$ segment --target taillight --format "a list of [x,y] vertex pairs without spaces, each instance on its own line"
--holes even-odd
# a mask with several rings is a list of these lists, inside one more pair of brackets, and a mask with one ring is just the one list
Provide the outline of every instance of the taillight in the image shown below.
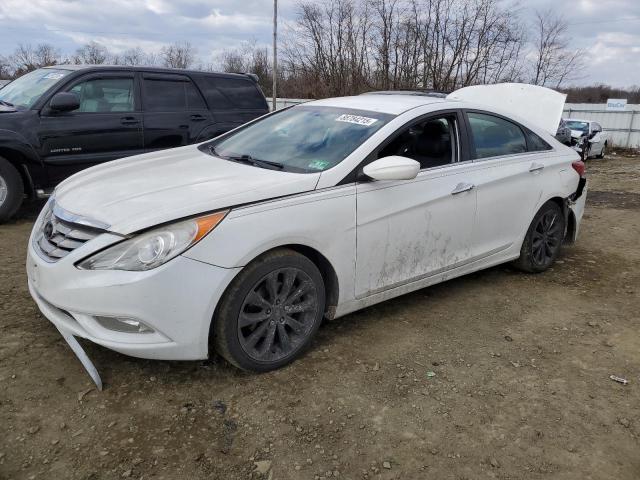
[[585,176],[586,167],[584,162],[581,160],[576,161],[572,162],[572,166],[574,170],[578,173],[581,178]]

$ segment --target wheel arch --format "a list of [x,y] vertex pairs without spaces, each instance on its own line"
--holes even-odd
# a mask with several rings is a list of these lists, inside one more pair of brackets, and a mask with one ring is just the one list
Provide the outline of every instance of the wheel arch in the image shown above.
[[15,139],[11,139],[3,138],[2,132],[0,132],[0,156],[9,162],[18,172],[23,183],[24,190],[29,196],[33,197],[35,193],[34,188],[33,181],[29,172],[28,165],[42,165],[32,148],[28,145],[22,143],[18,143]]

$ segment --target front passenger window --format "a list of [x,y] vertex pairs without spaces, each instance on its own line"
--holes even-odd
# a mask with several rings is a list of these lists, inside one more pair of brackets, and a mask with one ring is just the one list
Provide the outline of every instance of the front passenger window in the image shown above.
[[522,130],[519,126],[507,120],[491,115],[470,112],[468,115],[469,122],[473,137],[477,159],[522,153],[527,151],[526,139]]
[[102,79],[93,79],[82,82],[74,86],[70,91],[78,95],[80,102],[80,106],[77,112],[92,113],[119,112],[130,112],[134,111],[134,103],[133,82],[133,78],[106,78]]
[[413,159],[419,162],[421,169],[431,168],[455,162],[455,121],[454,116],[444,116],[429,119],[413,125],[403,130],[386,146],[378,153],[377,158],[382,158],[388,156],[397,155]]

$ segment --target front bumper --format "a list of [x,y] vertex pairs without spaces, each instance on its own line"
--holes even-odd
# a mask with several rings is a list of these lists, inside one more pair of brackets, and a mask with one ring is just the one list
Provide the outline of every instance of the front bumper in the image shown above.
[[[240,269],[225,269],[180,256],[155,269],[143,272],[79,270],[73,264],[104,244],[114,242],[110,234],[103,234],[56,263],[47,263],[35,251],[31,239],[28,247],[27,268],[29,290],[42,313],[62,332],[86,339],[121,353],[141,358],[171,360],[191,360],[207,358],[209,330],[214,310],[225,289]],[[106,328],[96,320],[95,316],[122,317],[141,321],[154,330],[150,333],[129,333]]]

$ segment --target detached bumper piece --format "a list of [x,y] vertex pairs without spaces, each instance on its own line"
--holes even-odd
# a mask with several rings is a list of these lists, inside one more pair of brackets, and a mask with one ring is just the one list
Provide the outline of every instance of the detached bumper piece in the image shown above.
[[91,361],[84,350],[75,338],[74,336],[58,328],[58,330],[69,346],[83,365],[85,369],[96,385],[99,391],[102,391],[103,387],[101,378],[95,366]]

